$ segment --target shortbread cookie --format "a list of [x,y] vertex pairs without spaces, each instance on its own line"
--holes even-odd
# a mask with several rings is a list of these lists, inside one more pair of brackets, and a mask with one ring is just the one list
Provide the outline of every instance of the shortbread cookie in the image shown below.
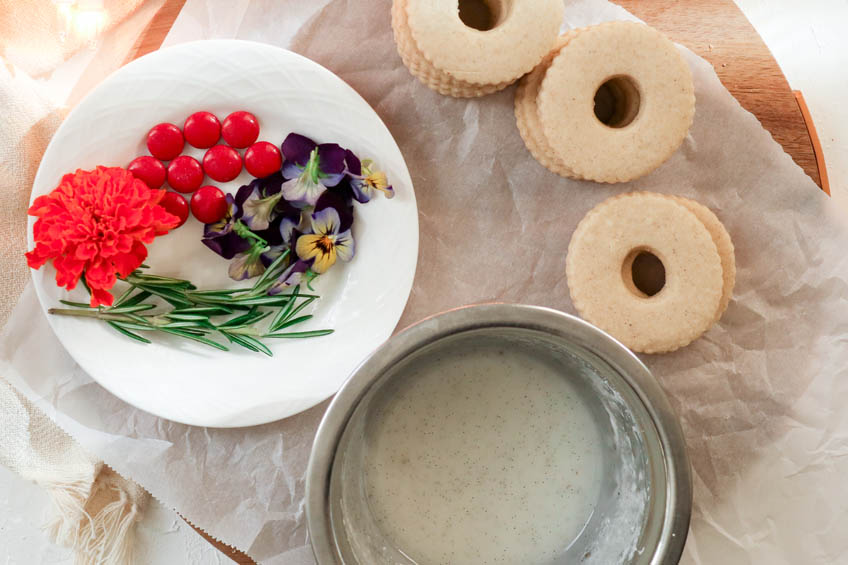
[[[635,351],[650,353],[668,352],[686,345],[701,335],[713,324],[722,299],[723,276],[721,259],[711,234],[698,217],[685,206],[663,195],[646,192],[637,192],[612,197],[593,208],[580,222],[571,239],[566,260],[566,274],[571,298],[579,314]],[[635,256],[648,251],[661,261],[665,270],[665,285],[655,294],[649,297],[634,285],[630,268]]]
[[520,80],[515,94],[514,109],[518,129],[523,141],[533,157],[546,168],[562,176],[572,178],[578,178],[574,173],[565,167],[549,146],[542,130],[538,115],[537,98],[539,87],[546,71],[553,59],[559,52],[580,31],[572,30],[558,38],[551,52],[545,56],[538,66]]
[[601,182],[625,182],[649,173],[671,156],[685,138],[694,115],[695,101],[691,72],[674,44],[664,36],[646,25],[629,22],[610,22],[584,29],[554,58],[541,83],[537,103],[542,129],[549,145],[566,168],[578,176]]
[[455,79],[449,75],[435,68],[416,47],[413,40],[406,21],[406,0],[394,0],[392,6],[392,27],[397,48],[403,62],[412,74],[428,87],[444,95],[469,98],[483,96],[500,90],[511,84],[508,82],[491,85],[476,85]]
[[556,39],[563,18],[564,6],[561,0],[491,0],[487,2],[494,17],[492,28],[484,31],[467,26],[460,18],[456,0],[406,0],[406,21],[417,49],[434,67],[458,80],[479,85],[487,85],[513,82],[536,66],[550,49]]
[[716,246],[721,262],[723,274],[723,284],[721,301],[714,319],[716,323],[722,316],[730,302],[736,278],[736,270],[734,246],[730,236],[725,227],[715,214],[707,207],[693,200],[677,196],[669,195],[675,201],[685,206],[698,217],[710,233]]

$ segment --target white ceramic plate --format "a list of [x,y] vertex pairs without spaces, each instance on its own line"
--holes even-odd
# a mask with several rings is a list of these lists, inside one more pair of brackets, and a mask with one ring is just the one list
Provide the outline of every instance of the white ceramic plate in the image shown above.
[[[243,41],[219,40],[187,43],[152,53],[125,66],[104,81],[72,111],[47,147],[34,183],[32,199],[53,189],[65,173],[98,165],[125,166],[136,156],[146,154],[145,135],[158,122],[182,123],[193,112],[207,109],[221,118],[238,109],[253,112],[261,122],[260,139],[280,144],[288,132],[299,132],[319,142],[336,142],[364,158],[371,158],[385,171],[397,192],[391,201],[380,195],[364,205],[356,204],[354,234],[357,254],[349,264],[339,263],[313,283],[320,298],[311,310],[315,317],[297,329],[333,328],[336,332],[326,337],[296,340],[269,340],[274,358],[235,348],[226,353],[198,344],[156,335],[150,345],[135,342],[92,320],[47,315],[53,330],[77,363],[105,388],[132,405],[170,420],[201,426],[232,427],[259,424],[291,416],[333,395],[359,361],[390,336],[405,306],[414,277],[418,246],[417,208],[411,180],[399,148],[378,115],[353,89],[325,68],[297,54],[268,45]],[[150,272],[190,279],[202,288],[233,286],[226,273],[228,263],[201,245],[202,225],[193,219],[150,246]],[[70,293],[54,285],[55,269],[48,265],[32,275],[42,308],[57,306],[59,299],[86,300],[82,285]],[[245,172],[234,182],[218,185],[231,193],[252,178]],[[187,148],[187,153],[201,158],[203,151]],[[33,246],[30,218],[29,249]]]

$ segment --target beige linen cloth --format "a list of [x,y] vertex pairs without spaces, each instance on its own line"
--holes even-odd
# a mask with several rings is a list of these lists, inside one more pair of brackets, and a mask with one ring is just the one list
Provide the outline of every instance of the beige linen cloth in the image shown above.
[[[49,492],[56,508],[54,516],[45,527],[58,543],[74,547],[77,564],[124,564],[132,561],[132,533],[149,495],[135,483],[125,479],[87,453],[46,415],[20,394],[0,374],[0,462],[26,479],[36,482]],[[62,112],[53,108],[38,95],[33,81],[21,68],[37,74],[49,70],[69,56],[79,45],[72,42],[59,45],[57,39],[56,6],[51,2],[24,2],[0,0],[0,155],[0,273],[0,327],[4,324],[30,276],[23,255],[26,249],[26,214],[31,186],[40,160],[49,140],[62,120]],[[110,2],[109,13],[121,17],[129,13],[139,1]],[[26,41],[14,42],[19,36]]]

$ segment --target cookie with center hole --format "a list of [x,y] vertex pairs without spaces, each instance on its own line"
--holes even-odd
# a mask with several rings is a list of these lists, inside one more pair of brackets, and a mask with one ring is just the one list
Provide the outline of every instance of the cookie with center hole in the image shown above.
[[458,80],[478,85],[489,85],[513,82],[536,66],[549,51],[558,35],[564,12],[562,0],[458,0],[406,0],[406,22],[416,47],[427,61],[440,71]]
[[545,138],[563,165],[577,176],[600,182],[613,183],[629,181],[653,171],[669,158],[682,143],[692,122],[695,108],[694,86],[688,65],[672,42],[657,31],[643,24],[619,21],[606,23],[583,29],[554,59],[545,73],[538,94],[538,112]]
[[[698,217],[684,205],[663,195],[649,192],[637,192],[616,196],[604,201],[588,212],[578,225],[571,239],[566,259],[566,275],[571,298],[580,316],[610,334],[632,350],[647,353],[668,352],[685,346],[704,333],[714,322],[721,303],[724,285],[722,263],[712,235]],[[658,291],[639,288],[634,281],[633,264],[649,257],[657,258],[663,271],[664,281]]]
[[428,87],[444,95],[466,98],[477,97],[493,93],[508,86],[509,82],[487,85],[477,85],[456,79],[433,66],[418,49],[414,42],[406,20],[406,0],[393,0],[391,12],[393,33],[398,52],[404,64],[412,74]]

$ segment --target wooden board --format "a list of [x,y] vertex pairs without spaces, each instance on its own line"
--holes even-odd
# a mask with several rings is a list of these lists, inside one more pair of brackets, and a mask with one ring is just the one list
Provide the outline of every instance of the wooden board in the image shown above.
[[620,5],[676,42],[684,45],[711,63],[723,84],[745,108],[755,115],[774,138],[820,187],[821,181],[809,132],[792,90],[774,58],[753,27],[732,0],[614,0]]
[[[785,150],[807,173],[821,187],[821,181],[809,132],[789,84],[763,41],[732,0],[616,0],[616,2],[647,23],[666,34],[675,41],[686,46],[713,64],[721,81],[745,108],[754,114]],[[128,61],[159,48],[186,0],[166,0],[130,54]],[[242,564],[254,564],[252,560],[244,554],[214,540],[200,531],[210,542],[236,562]]]

